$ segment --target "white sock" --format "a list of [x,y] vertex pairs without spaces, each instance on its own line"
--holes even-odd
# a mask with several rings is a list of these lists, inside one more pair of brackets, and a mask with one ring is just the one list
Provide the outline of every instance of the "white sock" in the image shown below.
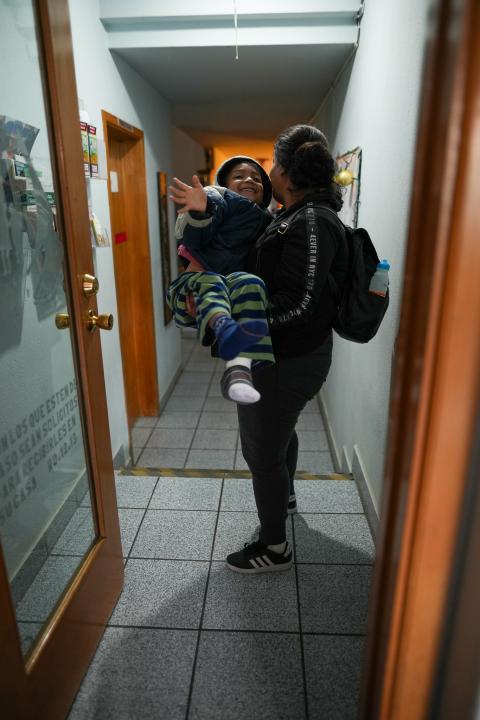
[[281,554],[286,551],[287,541],[284,541],[283,543],[271,545],[267,545],[267,549],[268,549],[276,553]]
[[[238,383],[232,383],[228,390],[228,395],[232,401],[244,404],[252,404],[256,402],[260,399],[260,395],[256,389],[242,382]],[[237,357],[226,362],[226,368],[237,366],[242,366],[250,369],[252,363],[251,359],[238,356]]]

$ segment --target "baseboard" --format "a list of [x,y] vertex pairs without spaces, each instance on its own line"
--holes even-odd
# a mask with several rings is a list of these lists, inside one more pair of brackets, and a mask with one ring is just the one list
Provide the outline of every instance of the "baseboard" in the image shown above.
[[334,434],[323,392],[323,390],[321,390],[317,397],[321,414],[326,432],[329,446],[333,461],[335,471],[339,473],[342,472],[342,462]]
[[353,449],[352,466],[352,471],[359,493],[367,520],[369,524],[372,535],[375,541],[377,536],[379,521],[378,511],[370,489],[371,486],[366,469],[361,456],[358,446],[354,445]]
[[378,512],[370,489],[371,485],[369,481],[368,475],[359,450],[358,445],[354,445],[352,459],[350,460],[346,446],[342,446],[341,453],[335,437],[324,394],[322,389],[318,396],[318,400],[319,406],[327,436],[328,442],[334,465],[335,471],[341,473],[352,473],[355,480],[364,510],[374,540],[377,535],[379,521]]

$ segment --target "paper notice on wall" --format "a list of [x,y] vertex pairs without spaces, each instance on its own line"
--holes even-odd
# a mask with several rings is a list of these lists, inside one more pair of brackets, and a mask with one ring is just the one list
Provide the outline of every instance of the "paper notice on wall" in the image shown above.
[[110,189],[112,193],[116,193],[119,192],[118,181],[118,175],[116,171],[110,171]]

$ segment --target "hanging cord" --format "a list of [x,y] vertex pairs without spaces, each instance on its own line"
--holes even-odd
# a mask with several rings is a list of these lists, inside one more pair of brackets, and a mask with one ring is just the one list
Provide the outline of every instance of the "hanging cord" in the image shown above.
[[237,60],[239,59],[238,44],[238,24],[237,11],[236,0],[233,0],[234,13],[234,17],[235,39],[235,59]]

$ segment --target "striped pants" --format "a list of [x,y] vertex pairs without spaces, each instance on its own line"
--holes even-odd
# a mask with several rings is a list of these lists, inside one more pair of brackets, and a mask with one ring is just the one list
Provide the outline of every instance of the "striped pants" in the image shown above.
[[[208,324],[213,316],[220,313],[229,315],[236,321],[240,323],[248,320],[261,319],[267,320],[266,313],[267,301],[265,285],[261,279],[254,275],[242,272],[237,272],[224,276],[208,271],[199,272],[183,272],[170,286],[167,293],[167,301],[174,315],[175,322],[178,327],[198,327],[202,344],[211,344],[212,333]],[[239,355],[253,360],[275,362],[269,333]],[[186,296],[193,294],[197,311],[196,318],[191,317],[186,310]]]

